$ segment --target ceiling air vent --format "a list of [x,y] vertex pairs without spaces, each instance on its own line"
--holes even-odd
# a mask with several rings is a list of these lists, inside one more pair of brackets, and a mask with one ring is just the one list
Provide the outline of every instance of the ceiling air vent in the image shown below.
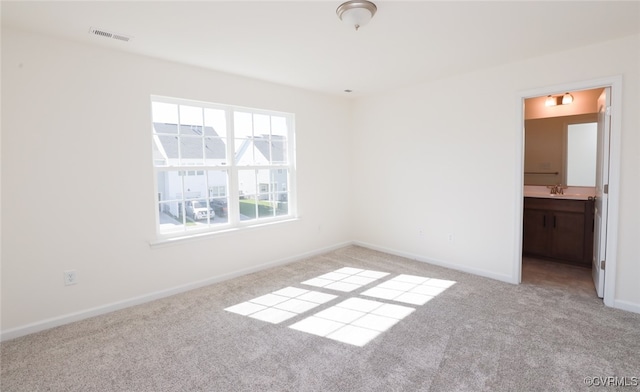
[[122,34],[111,32],[107,30],[95,28],[91,27],[89,33],[92,34],[103,37],[108,38],[114,39],[126,42],[131,41],[132,37]]

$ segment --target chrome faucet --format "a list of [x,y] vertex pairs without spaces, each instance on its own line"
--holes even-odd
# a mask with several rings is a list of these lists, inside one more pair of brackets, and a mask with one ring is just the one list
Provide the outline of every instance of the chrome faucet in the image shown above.
[[560,184],[558,184],[556,185],[548,186],[546,187],[550,189],[550,193],[553,194],[563,194],[566,187],[564,187]]

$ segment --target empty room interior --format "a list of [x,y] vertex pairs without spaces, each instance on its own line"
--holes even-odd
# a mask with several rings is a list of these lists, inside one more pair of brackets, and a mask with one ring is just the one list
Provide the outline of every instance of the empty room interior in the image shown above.
[[7,1],[1,3],[1,358],[0,388],[4,391],[563,391],[640,386],[640,10],[639,1],[497,2],[473,1],[324,1],[196,1],[85,2]]

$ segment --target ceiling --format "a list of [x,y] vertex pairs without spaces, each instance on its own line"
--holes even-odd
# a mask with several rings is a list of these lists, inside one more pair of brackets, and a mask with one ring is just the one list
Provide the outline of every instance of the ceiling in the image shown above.
[[[197,66],[320,92],[345,95],[344,89],[353,90],[352,97],[374,93],[470,71],[608,40],[640,32],[640,1],[508,1],[376,1],[378,12],[369,24],[357,31],[343,24],[337,17],[335,11],[341,1],[194,1],[151,1],[123,2],[71,1],[15,2],[1,1],[2,25],[38,32],[86,43]],[[91,27],[134,37],[128,43],[89,34]]]

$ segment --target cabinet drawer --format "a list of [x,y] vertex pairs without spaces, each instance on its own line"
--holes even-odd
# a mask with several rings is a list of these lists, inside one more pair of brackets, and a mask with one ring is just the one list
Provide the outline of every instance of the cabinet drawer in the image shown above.
[[524,209],[535,209],[551,211],[556,211],[585,213],[588,201],[582,200],[553,199],[545,198],[533,198],[525,197],[524,202]]

